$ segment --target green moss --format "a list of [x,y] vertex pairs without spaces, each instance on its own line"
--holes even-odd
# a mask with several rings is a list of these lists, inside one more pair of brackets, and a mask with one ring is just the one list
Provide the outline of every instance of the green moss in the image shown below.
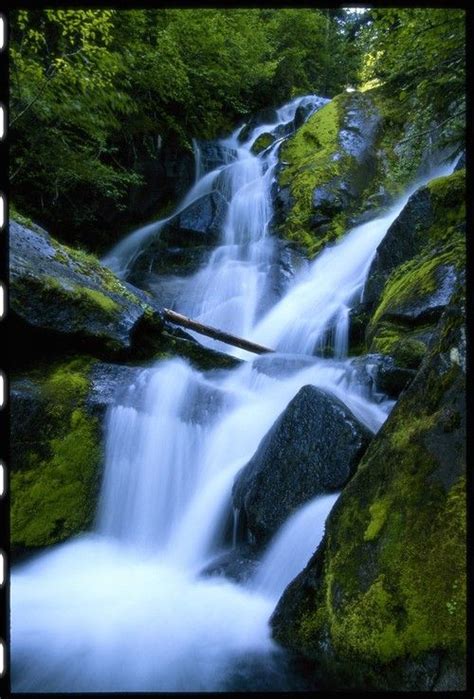
[[90,524],[94,513],[98,483],[98,467],[101,457],[100,432],[97,420],[87,414],[84,404],[90,384],[88,377],[92,361],[87,359],[77,359],[53,368],[41,385],[46,407],[44,418],[43,445],[35,452],[25,449],[23,468],[11,474],[11,540],[13,548],[32,548],[53,544],[87,528]]
[[375,327],[372,332],[369,351],[392,356],[398,365],[407,368],[417,368],[426,352],[427,348],[426,342],[417,338],[433,331],[433,325],[421,325],[414,327],[405,325],[401,322],[392,322],[385,320],[381,320]]
[[438,284],[436,273],[442,266],[447,265],[461,266],[464,262],[464,242],[458,239],[437,254],[420,255],[408,261],[394,270],[385,284],[381,299],[371,321],[372,326],[384,315],[413,300],[417,300],[421,297],[429,295],[436,291]]
[[[433,223],[422,232],[426,241],[420,253],[395,269],[387,280],[380,299],[367,328],[367,337],[371,350],[390,354],[402,336],[408,331],[394,321],[394,316],[400,316],[400,311],[412,303],[416,305],[424,297],[428,297],[436,291],[439,286],[439,271],[443,268],[449,267],[460,272],[465,267],[466,257],[466,247],[463,227],[465,214],[464,191],[464,171],[459,171],[447,177],[439,178],[430,184],[429,189],[432,196]],[[409,350],[409,354],[413,354],[416,349],[413,345]],[[419,345],[417,353],[422,354],[422,349]],[[411,323],[416,325],[419,321],[412,319]]]
[[233,368],[241,363],[239,359],[221,352],[216,351],[193,342],[186,339],[173,336],[166,332],[163,332],[160,339],[161,348],[159,352],[155,355],[155,359],[167,359],[176,356],[180,356],[188,359],[195,368],[204,371],[218,369],[229,369]]
[[420,364],[427,350],[427,345],[421,341],[408,336],[401,339],[394,343],[390,351],[391,354],[397,363],[401,366],[411,369],[416,369]]
[[396,429],[391,432],[390,439],[392,446],[396,449],[402,450],[409,447],[412,442],[418,440],[420,435],[434,427],[439,416],[436,413],[432,415],[413,416],[408,423],[403,423]]
[[257,155],[267,148],[275,141],[275,137],[269,133],[262,133],[254,142],[251,147],[251,152],[256,155]]
[[75,406],[80,404],[86,396],[90,385],[88,376],[92,363],[91,359],[77,358],[63,365],[59,365],[47,378],[44,382],[42,388],[42,392],[47,401],[50,414],[53,413],[54,417],[60,418],[70,413]]
[[[70,248],[52,239],[51,240],[56,249],[55,256],[56,260],[71,267],[76,272],[89,278],[105,291],[128,300],[133,303],[136,303],[147,309],[150,307],[129,290],[126,286],[112,271],[102,265],[98,259],[92,254],[83,250]],[[113,307],[101,297],[107,298],[106,294],[96,291],[102,295],[99,297],[86,291],[86,294],[90,300],[103,308],[103,310],[112,312],[117,309]]]
[[426,185],[431,195],[431,202],[433,210],[433,223],[428,232],[429,240],[434,242],[447,242],[457,235],[460,226],[464,223],[466,214],[466,175],[464,168],[448,176],[437,178]]
[[[371,585],[365,594],[359,597],[347,607],[343,618],[339,623],[335,623],[332,628],[333,640],[341,652],[353,653],[357,656],[371,659],[376,662],[387,662],[399,655],[403,648],[402,641],[398,633],[395,620],[396,602],[386,587],[385,576],[382,575]],[[366,624],[368,619],[371,619],[370,625]]]
[[389,505],[389,501],[385,499],[380,499],[372,503],[369,508],[369,512],[371,517],[370,521],[364,533],[364,540],[369,541],[375,539],[379,533],[385,522],[387,517]]
[[338,137],[342,112],[341,107],[346,99],[345,95],[340,95],[312,115],[293,137],[287,140],[282,149],[281,158],[286,165],[280,175],[280,187],[289,186],[292,199],[294,203],[284,227],[284,236],[304,246],[310,255],[314,255],[327,241],[336,238],[344,227],[341,218],[331,225],[331,229],[323,239],[315,239],[310,226],[310,219],[313,212],[312,207],[313,192],[316,187],[327,182],[340,173],[347,160],[343,157],[339,160],[331,160],[339,148]]
[[79,297],[87,302],[99,307],[103,311],[107,313],[113,313],[119,310],[120,307],[118,303],[100,291],[86,287],[82,287],[79,291]]
[[285,628],[277,626],[276,639],[312,659],[322,676],[330,674],[341,687],[341,667],[346,672],[348,686],[383,687],[386,673],[394,673],[387,682],[402,682],[401,672],[413,658],[422,661],[436,653],[449,653],[458,667],[463,667],[466,635],[466,497],[463,414],[464,375],[457,362],[449,363],[450,349],[455,345],[464,321],[462,302],[456,300],[444,318],[443,326],[416,380],[402,397],[366,453],[354,477],[344,489],[326,524],[325,542],[306,584],[293,587],[295,598],[288,597],[289,612],[295,616]]

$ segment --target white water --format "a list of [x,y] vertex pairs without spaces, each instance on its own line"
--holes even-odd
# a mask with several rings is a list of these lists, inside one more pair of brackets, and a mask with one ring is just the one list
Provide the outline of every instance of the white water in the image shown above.
[[331,494],[318,497],[302,507],[288,519],[271,543],[258,571],[251,584],[254,588],[266,596],[272,597],[276,603],[287,586],[297,575],[310,559],[315,550],[314,541],[323,539],[325,521],[339,494]]
[[[276,252],[267,228],[271,215],[270,191],[278,143],[258,158],[249,153],[254,137],[292,118],[301,99],[278,110],[279,123],[257,127],[247,143],[239,145],[236,132],[222,144],[237,151],[237,159],[199,178],[201,164],[196,164],[197,180],[178,210],[211,190],[221,174],[219,186],[230,202],[220,244],[203,270],[183,281],[182,294],[176,301],[177,310],[279,349],[278,354],[258,358],[230,371],[199,373],[180,358],[163,362],[143,372],[108,416],[105,470],[95,530],[16,568],[11,578],[13,691],[217,691],[236,687],[228,682],[235,667],[258,658],[271,658],[276,651],[267,622],[283,589],[306,564],[322,538],[326,517],[337,495],[327,495],[306,504],[286,522],[267,551],[254,578],[245,586],[220,579],[199,577],[200,570],[223,549],[225,528],[232,511],[231,488],[238,471],[248,462],[271,425],[301,387],[312,383],[338,396],[375,433],[394,404],[387,400],[374,401],[351,382],[346,352],[349,307],[358,301],[374,251],[407,200],[407,196],[382,217],[350,231],[338,245],[328,249],[296,277],[283,298],[265,313],[268,270]],[[138,230],[119,244],[108,256],[108,264],[123,274],[144,245],[165,222],[161,221]],[[335,359],[329,360],[309,356],[329,333],[334,339]]]

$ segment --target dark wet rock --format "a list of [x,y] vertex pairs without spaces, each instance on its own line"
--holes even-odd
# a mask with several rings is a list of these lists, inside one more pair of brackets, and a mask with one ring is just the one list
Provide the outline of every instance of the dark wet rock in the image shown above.
[[235,149],[229,148],[215,141],[200,141],[198,145],[200,153],[200,161],[201,175],[212,171],[219,167],[226,165],[237,159],[237,152]]
[[353,415],[345,405],[333,396],[318,388],[309,385],[303,387],[289,404],[263,439],[251,460],[237,476],[233,489],[233,505],[245,516],[246,526],[258,544],[265,544],[295,509],[319,494],[334,491],[342,487],[353,474],[370,440],[371,434]]
[[394,299],[393,303],[388,306],[384,314],[387,319],[403,320],[421,323],[436,320],[440,317],[451,297],[456,285],[458,277],[457,272],[454,265],[439,265],[434,271],[434,289],[398,300]]
[[37,382],[28,377],[11,377],[9,389],[10,411],[10,461],[9,465],[12,470],[18,470],[25,466],[24,455],[28,449],[42,450],[44,426],[42,422],[47,400],[41,391],[40,386]]
[[436,338],[410,386],[404,391],[385,424],[370,445],[354,477],[344,489],[327,520],[325,537],[303,572],[287,587],[271,619],[274,637],[280,644],[303,658],[316,686],[333,690],[422,691],[458,691],[466,688],[465,624],[466,594],[466,462],[465,451],[466,429],[465,373],[466,369],[465,301],[463,288],[458,288],[437,327]]
[[276,110],[270,107],[262,110],[252,115],[238,135],[238,139],[241,144],[248,140],[253,130],[257,127],[264,124],[273,124],[277,122],[278,116]]
[[318,215],[325,215],[332,214],[348,206],[350,196],[353,196],[350,191],[348,183],[341,178],[335,178],[319,188],[318,186],[313,192],[312,204]]
[[293,197],[292,197],[289,186],[278,187],[276,183],[275,183],[272,190],[272,198],[274,202],[274,221],[277,226],[283,223],[285,220],[294,203]]
[[295,112],[295,114],[292,125],[294,130],[296,130],[301,126],[302,126],[312,111],[314,106],[310,103],[304,104],[299,105]]
[[219,192],[215,191],[198,199],[181,212],[172,218],[160,231],[160,240],[168,246],[179,246],[184,247],[198,245],[215,245],[219,240],[227,208],[227,204],[223,196]]
[[381,120],[379,113],[368,104],[355,93],[353,98],[348,104],[348,108],[345,109],[343,119],[343,126],[338,136],[339,142],[344,152],[354,158],[360,163],[366,162],[367,158],[372,155],[372,151],[375,139]]
[[210,563],[201,571],[200,575],[206,577],[223,577],[243,584],[252,578],[257,569],[259,562],[255,549],[249,545],[242,544],[236,548],[224,553],[220,555]]
[[309,691],[315,689],[304,675],[304,670],[296,660],[288,653],[277,647],[272,653],[245,652],[245,655],[239,655],[233,659],[232,667],[228,668],[222,689],[226,692],[277,693],[285,692],[289,693]]
[[149,290],[157,274],[176,274],[181,275],[194,273],[204,263],[212,250],[220,240],[227,210],[227,202],[220,192],[213,191],[192,203],[180,213],[171,218],[139,253],[130,268],[128,275],[128,280],[144,289]]
[[91,414],[103,420],[108,408],[123,399],[131,386],[143,372],[144,367],[123,365],[103,362],[96,362],[93,366],[90,373],[90,388],[86,400],[86,407]]
[[279,379],[289,376],[309,367],[314,366],[318,360],[313,357],[301,355],[289,355],[274,354],[270,355],[262,355],[255,359],[252,364],[253,368],[260,373],[265,374],[270,377]]
[[148,340],[153,342],[162,329],[161,313],[155,301],[138,289],[125,282],[120,281],[111,271],[101,265],[96,258],[58,243],[46,233],[33,230],[12,221],[10,225],[10,306],[16,329],[29,343],[56,340],[59,346],[72,346],[76,351],[89,350],[100,355],[129,355],[138,350],[144,351]]
[[307,259],[301,251],[294,245],[281,240],[275,240],[275,249],[274,262],[269,265],[266,274],[266,287],[262,297],[258,310],[259,318],[274,305],[284,294],[296,274],[307,265]]
[[399,216],[391,225],[378,248],[368,274],[367,281],[364,291],[364,298],[367,303],[373,303],[378,300],[383,290],[385,283],[393,270],[403,263],[419,254],[422,250],[426,243],[426,230],[432,225],[434,214],[429,188],[421,188],[413,194]]
[[364,392],[367,398],[377,399],[376,394],[385,394],[392,398],[397,398],[400,394],[414,378],[416,374],[415,368],[411,368],[404,366],[399,366],[393,357],[379,354],[369,354],[357,358],[351,362],[351,373],[350,380],[355,383],[364,388]]
[[366,330],[371,318],[373,309],[372,304],[360,303],[352,308],[349,313],[349,346],[351,354],[359,354],[364,352],[365,348],[365,342]]
[[240,365],[242,360],[225,353],[207,347],[198,342],[194,337],[169,323],[165,323],[165,328],[160,339],[160,351],[155,358],[165,359],[174,356],[179,356],[187,360],[197,369],[203,371],[224,370],[234,368]]

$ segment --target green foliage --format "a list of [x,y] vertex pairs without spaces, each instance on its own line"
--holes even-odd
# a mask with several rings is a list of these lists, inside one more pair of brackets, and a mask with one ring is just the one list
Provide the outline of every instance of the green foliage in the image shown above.
[[156,158],[156,137],[189,150],[192,137],[212,138],[230,131],[243,116],[270,104],[279,103],[304,90],[334,94],[347,83],[348,75],[340,60],[350,42],[354,49],[349,62],[356,66],[359,55],[347,34],[344,13],[324,10],[188,9],[140,10],[86,9],[13,10],[10,19],[11,91],[10,118],[12,195],[20,209],[67,241],[86,240],[89,248],[97,249],[93,235],[102,236],[112,211],[125,217],[129,190],[144,182],[136,166],[144,151]]
[[405,136],[413,142],[413,146],[426,140],[422,138],[426,130],[431,131],[445,146],[458,147],[464,142],[465,119],[465,12],[460,9],[436,8],[385,8],[370,11],[369,17],[360,37],[367,53],[362,73],[362,79],[376,82],[384,87],[384,95],[389,101],[398,102],[401,110],[405,113],[409,110],[413,129]]

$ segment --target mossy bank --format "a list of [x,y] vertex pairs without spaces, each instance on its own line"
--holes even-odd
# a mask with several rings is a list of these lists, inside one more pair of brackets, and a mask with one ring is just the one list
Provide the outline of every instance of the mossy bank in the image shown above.
[[411,386],[404,392],[386,423],[369,448],[354,478],[344,489],[327,522],[325,538],[308,566],[285,591],[270,622],[277,641],[305,658],[316,685],[339,689],[424,690],[463,689],[465,685],[466,597],[465,390],[465,341],[463,293],[458,292],[437,327],[437,337]]
[[90,372],[94,362],[89,358],[77,357],[68,361],[58,362],[46,369],[40,367],[18,381],[12,380],[12,406],[11,541],[13,552],[32,550],[62,541],[70,536],[86,529],[91,525],[97,503],[103,448],[102,429],[98,419],[87,410],[86,399],[91,387]]

